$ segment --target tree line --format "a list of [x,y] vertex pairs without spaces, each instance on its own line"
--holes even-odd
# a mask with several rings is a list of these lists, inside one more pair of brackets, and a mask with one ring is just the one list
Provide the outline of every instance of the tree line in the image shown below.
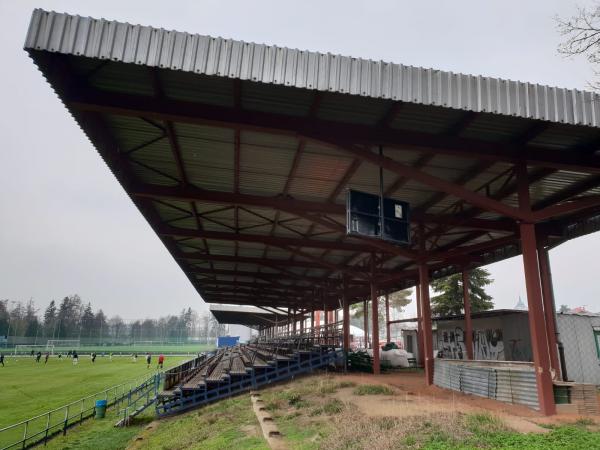
[[0,301],[0,336],[37,338],[42,343],[49,339],[78,339],[88,342],[126,342],[145,341],[182,342],[191,339],[205,339],[224,333],[224,327],[216,322],[213,316],[207,313],[198,313],[190,308],[184,309],[177,315],[169,315],[154,319],[150,318],[126,321],[117,315],[108,318],[101,308],[94,309],[91,302],[84,302],[78,294],[64,297],[59,303],[53,299],[42,313],[32,300],[24,302],[5,299]]

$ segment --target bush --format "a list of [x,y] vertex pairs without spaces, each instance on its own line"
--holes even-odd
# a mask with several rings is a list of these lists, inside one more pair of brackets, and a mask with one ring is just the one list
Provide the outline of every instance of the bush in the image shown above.
[[333,399],[326,403],[322,408],[324,413],[327,414],[331,415],[340,413],[344,409],[344,405],[341,401],[337,399]]
[[360,385],[352,392],[356,395],[393,395],[394,392],[389,387],[382,385],[373,385],[368,384],[364,385]]

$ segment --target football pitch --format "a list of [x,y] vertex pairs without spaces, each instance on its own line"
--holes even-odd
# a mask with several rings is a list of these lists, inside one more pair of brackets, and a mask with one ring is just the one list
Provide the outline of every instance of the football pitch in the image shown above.
[[[194,355],[200,352],[212,350],[216,347],[211,344],[141,344],[131,345],[117,345],[79,346],[75,348],[79,354],[86,354],[97,351],[98,355],[104,354],[107,355],[111,353],[114,355],[129,355],[136,353],[140,356],[150,351],[153,355],[161,353],[167,354],[190,355]],[[19,354],[28,354],[33,348],[35,352],[40,351],[45,354],[46,349],[42,347],[33,347],[22,346],[19,350]],[[73,348],[65,347],[57,347],[54,347],[54,354],[62,353],[64,355]],[[12,354],[9,348],[4,354]]]
[[[139,379],[146,375],[151,376],[156,370],[157,358],[153,355],[152,366],[148,369],[143,356],[139,356],[136,363],[130,356],[114,356],[111,361],[108,356],[98,356],[94,364],[88,355],[81,355],[77,365],[73,365],[72,360],[68,358],[51,357],[46,365],[43,356],[40,362],[36,363],[34,358],[27,356],[5,357],[5,367],[0,366],[0,429],[42,413],[119,384]],[[165,360],[165,369],[175,366],[188,359],[188,356],[167,356]]]

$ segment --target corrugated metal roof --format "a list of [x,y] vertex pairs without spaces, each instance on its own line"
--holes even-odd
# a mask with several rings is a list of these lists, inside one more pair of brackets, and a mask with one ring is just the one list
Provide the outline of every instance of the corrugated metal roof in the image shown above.
[[[476,76],[337,55],[306,51],[173,31],[144,26],[63,14],[36,9],[33,14],[25,44],[26,48],[102,59],[227,78],[234,78],[284,86],[347,94],[478,112],[482,112],[577,125],[600,127],[600,103],[598,94],[579,90],[573,90],[481,76]],[[299,110],[306,110],[307,104],[299,105]]]

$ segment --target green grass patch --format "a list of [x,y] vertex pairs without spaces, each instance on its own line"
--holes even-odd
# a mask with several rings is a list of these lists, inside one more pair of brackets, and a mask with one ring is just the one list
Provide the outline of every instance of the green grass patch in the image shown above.
[[324,414],[327,415],[333,415],[341,413],[344,410],[345,404],[339,400],[334,398],[328,401],[323,405],[319,407],[313,409],[310,413],[311,416],[316,416]]
[[145,430],[136,437],[130,444],[130,449],[199,449],[208,450],[225,449],[260,450],[269,448],[265,441],[260,433],[259,425],[252,409],[250,399],[248,395],[228,399],[187,414],[157,422],[156,428],[149,430]]
[[[78,365],[72,365],[72,359],[51,357],[46,365],[43,360],[39,363],[29,356],[11,357],[5,359],[5,367],[0,367],[0,406],[0,428],[22,421],[122,383],[141,379],[143,377],[152,375],[157,368],[153,364],[149,370],[141,357],[134,363],[130,357],[113,357],[112,361],[107,357],[98,357],[94,364],[88,356],[81,355]],[[23,428],[0,435],[0,449],[4,443],[23,437]],[[29,429],[30,433],[43,430],[47,419],[43,417],[31,423]],[[174,366],[189,358],[167,356],[165,368]],[[59,423],[64,416],[64,412],[58,412],[51,417],[51,423]],[[86,407],[92,407],[95,398],[87,400]]]
[[383,385],[378,385],[364,384],[360,385],[354,389],[353,393],[360,396],[365,395],[393,395],[394,393],[392,389],[388,387]]
[[76,449],[79,450],[101,450],[124,449],[128,446],[128,443],[153,419],[150,415],[134,418],[131,425],[127,427],[113,427],[120,418],[114,412],[107,412],[106,418],[99,420],[91,419],[71,428],[65,436],[58,436],[48,441],[46,448],[50,450]]

